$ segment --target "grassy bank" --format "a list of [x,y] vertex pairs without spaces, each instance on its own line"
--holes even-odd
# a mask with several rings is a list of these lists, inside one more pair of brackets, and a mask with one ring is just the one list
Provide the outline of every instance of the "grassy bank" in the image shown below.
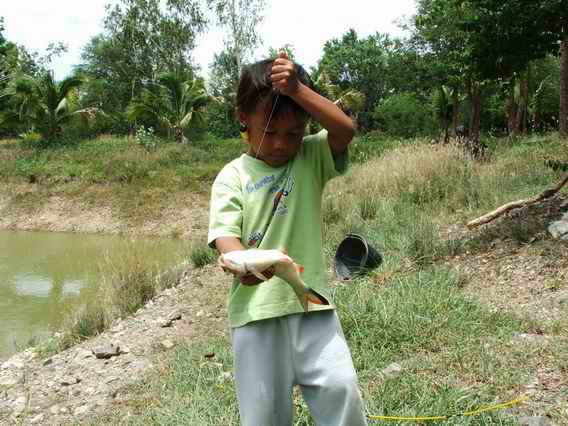
[[129,250],[120,253],[112,258],[107,258],[98,266],[101,272],[101,277],[95,294],[90,297],[86,303],[78,308],[74,305],[65,307],[64,320],[54,335],[45,341],[37,344],[38,353],[43,357],[48,357],[75,345],[110,328],[115,320],[125,318],[133,314],[155,296],[165,289],[175,286],[179,283],[187,267],[185,263],[192,249],[188,247],[188,254],[180,253],[176,255],[178,265],[163,270],[147,258],[148,252],[139,250],[133,245]]
[[[562,173],[546,166],[546,158],[566,159],[566,147],[553,135],[508,141],[490,141],[492,156],[489,162],[474,163],[463,158],[461,151],[454,148],[415,143],[400,144],[376,156],[368,155],[364,164],[355,167],[350,175],[329,185],[324,198],[325,255],[328,261],[346,231],[362,232],[384,255],[385,261],[379,270],[348,284],[334,284],[334,291],[345,333],[351,348],[369,414],[404,416],[449,415],[516,398],[542,366],[567,375],[568,317],[546,323],[514,313],[499,312],[463,291],[470,278],[454,271],[451,266],[452,255],[488,251],[497,240],[506,240],[518,245],[534,244],[552,256],[565,254],[556,248],[559,243],[548,239],[539,220],[505,220],[474,232],[449,232],[453,227],[507,202],[536,194],[560,180]],[[204,340],[178,349],[165,359],[156,372],[131,388],[119,412],[107,417],[94,419],[92,424],[180,424],[213,425],[238,424],[238,412],[233,383],[226,373],[233,369],[230,348],[227,340]],[[556,402],[532,401],[523,407],[484,413],[474,417],[455,417],[449,423],[466,425],[517,424],[515,414],[546,413],[557,423],[567,422],[559,394]],[[296,395],[296,425],[313,425],[300,396]],[[391,362],[398,362],[402,368],[401,374],[390,376],[381,373]],[[548,335],[547,341],[518,340],[520,333]],[[204,358],[206,353],[215,353],[214,359]]]
[[[187,206],[188,194],[201,193],[206,199],[212,181],[222,166],[242,153],[246,146],[240,139],[207,139],[186,144],[158,141],[156,149],[148,151],[131,137],[99,137],[65,144],[51,149],[44,149],[15,140],[0,140],[0,180],[6,184],[0,195],[10,197],[9,208],[17,215],[33,215],[54,196],[80,204],[82,210],[104,206],[112,210],[114,217],[134,227],[151,218],[158,220],[163,209],[178,205]],[[354,158],[361,162],[387,147],[397,145],[403,141],[390,140],[386,143],[375,139],[361,138],[354,144]]]

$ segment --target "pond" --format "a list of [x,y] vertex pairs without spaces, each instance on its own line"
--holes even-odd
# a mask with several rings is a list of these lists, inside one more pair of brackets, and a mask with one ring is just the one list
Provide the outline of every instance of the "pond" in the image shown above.
[[41,340],[60,325],[64,317],[93,297],[102,276],[121,263],[127,254],[135,252],[137,257],[154,266],[165,269],[181,263],[188,252],[188,241],[160,239],[130,239],[124,237],[63,233],[0,231],[0,359],[6,358],[34,341]]

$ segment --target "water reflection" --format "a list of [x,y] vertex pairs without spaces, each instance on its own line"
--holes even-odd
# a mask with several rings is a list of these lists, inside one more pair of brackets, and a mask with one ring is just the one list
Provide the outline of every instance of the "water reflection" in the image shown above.
[[16,342],[21,345],[25,343],[32,337],[41,337],[46,335],[50,329],[59,325],[64,315],[89,299],[96,289],[102,266],[108,258],[118,258],[136,245],[136,249],[146,253],[147,262],[165,265],[181,262],[185,251],[185,244],[179,241],[165,240],[132,240],[111,236],[34,232],[22,232],[0,231],[0,359],[16,351]]

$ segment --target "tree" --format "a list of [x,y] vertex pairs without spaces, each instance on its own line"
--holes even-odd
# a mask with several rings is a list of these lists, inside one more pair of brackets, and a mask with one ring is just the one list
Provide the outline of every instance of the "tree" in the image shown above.
[[451,101],[451,89],[445,86],[440,86],[435,93],[434,104],[434,109],[437,116],[440,121],[441,126],[444,131],[444,143],[449,143],[449,126],[452,119],[452,115],[453,107]]
[[11,81],[7,90],[18,113],[5,116],[7,120],[18,120],[22,122],[31,124],[31,130],[41,132],[46,142],[52,144],[60,133],[63,125],[70,120],[73,115],[85,113],[89,115],[92,111],[75,109],[71,103],[70,99],[74,90],[82,84],[82,79],[75,77],[69,77],[58,83],[54,80],[53,73],[47,71],[43,76],[36,78],[24,75],[19,76]]
[[166,73],[185,73],[193,71],[191,53],[195,45],[197,35],[204,30],[206,23],[205,18],[196,0],[121,0],[113,7],[108,6],[104,23],[104,32],[92,38],[84,48],[82,54],[82,63],[79,67],[80,73],[89,78],[89,82],[85,88],[87,101],[97,105],[109,114],[120,115],[126,108],[132,99],[138,95],[147,82],[155,81],[159,75]]
[[564,138],[568,138],[568,36],[567,34],[561,42],[560,53],[561,60],[560,81],[560,96],[559,119],[559,127],[560,135]]
[[208,0],[209,5],[216,13],[220,25],[227,29],[228,34],[225,43],[226,45],[225,50],[233,55],[235,60],[237,73],[235,78],[237,81],[244,62],[259,44],[261,40],[257,32],[257,28],[263,18],[263,12],[266,4],[264,0]]
[[318,69],[316,75],[324,71],[328,74],[331,83],[338,86],[341,92],[353,89],[365,95],[365,102],[363,110],[359,116],[360,126],[365,129],[371,128],[373,124],[373,116],[372,112],[375,105],[389,93],[389,85],[387,80],[389,51],[392,47],[393,43],[387,35],[379,34],[372,35],[362,40],[352,28],[339,39],[333,39],[325,43],[323,57],[318,63]]
[[211,132],[220,137],[226,138],[239,136],[239,129],[235,115],[235,102],[239,77],[238,66],[234,55],[229,49],[225,49],[219,53],[214,55],[214,60],[210,68],[210,80],[208,85],[211,94],[220,101],[212,104],[208,109],[208,121]]
[[[420,35],[427,43],[430,50],[447,63],[452,64],[455,69],[461,70],[470,100],[470,135],[474,140],[478,140],[483,89],[488,81],[494,79],[515,79],[525,72],[530,61],[541,58],[558,49],[559,34],[568,9],[562,6],[563,0],[545,0],[538,2],[527,0],[513,0],[504,2],[497,0],[419,0],[416,27]],[[523,108],[526,109],[527,96],[526,91],[527,83],[523,81]],[[529,9],[531,13],[518,13]]]
[[203,80],[199,78],[194,78],[190,75],[170,73],[161,76],[152,89],[144,88],[139,97],[132,101],[128,108],[128,116],[130,120],[144,119],[153,121],[167,129],[168,133],[173,132],[176,142],[180,143],[184,141],[184,130],[195,127],[203,127],[205,123],[205,116],[204,107],[213,99],[206,93]]

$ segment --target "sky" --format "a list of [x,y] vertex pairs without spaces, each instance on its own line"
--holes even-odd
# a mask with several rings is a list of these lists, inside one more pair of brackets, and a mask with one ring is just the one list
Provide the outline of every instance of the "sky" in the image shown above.
[[[343,1],[317,0],[289,0],[283,1],[267,0],[267,5],[259,31],[264,44],[254,53],[257,59],[263,58],[269,47],[277,48],[287,44],[293,45],[296,61],[308,68],[316,65],[321,56],[324,43],[333,38],[338,38],[350,28],[355,29],[361,38],[377,32],[400,36],[404,34],[396,22],[415,13],[415,0],[353,0]],[[28,50],[43,53],[50,43],[65,42],[69,51],[53,61],[52,67],[58,80],[71,73],[73,65],[79,64],[81,51],[91,37],[101,32],[106,4],[115,3],[119,0],[0,0],[0,16],[4,17],[4,36],[8,40],[25,46]],[[214,55],[222,50],[224,38],[223,29],[211,27],[198,38],[193,57],[204,73],[208,71]]]

